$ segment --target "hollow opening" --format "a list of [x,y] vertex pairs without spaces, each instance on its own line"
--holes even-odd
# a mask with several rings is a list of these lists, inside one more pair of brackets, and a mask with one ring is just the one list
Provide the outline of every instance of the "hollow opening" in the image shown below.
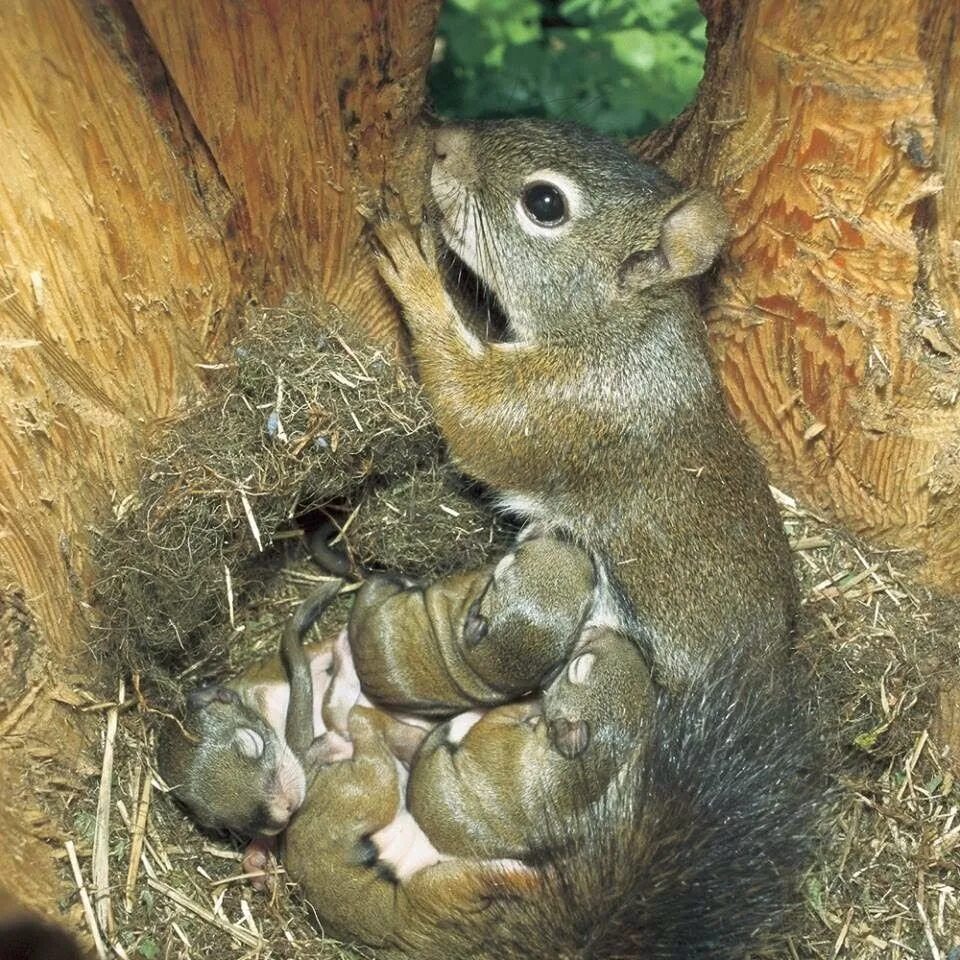
[[441,13],[429,83],[434,106],[439,113],[450,118],[490,118],[524,116],[576,121],[613,136],[636,137],[665,124],[691,103],[703,74],[707,24],[695,0],[521,0],[447,0]]

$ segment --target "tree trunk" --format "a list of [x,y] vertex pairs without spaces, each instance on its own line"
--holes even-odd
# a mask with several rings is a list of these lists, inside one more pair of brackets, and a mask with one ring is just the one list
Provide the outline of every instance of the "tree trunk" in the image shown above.
[[351,0],[175,3],[171,0],[10,0],[0,5],[0,148],[5,170],[0,189],[0,349],[5,375],[0,383],[0,598],[3,602],[0,691],[0,821],[5,842],[5,882],[23,898],[50,908],[58,885],[32,793],[52,771],[28,772],[40,755],[74,765],[79,746],[95,729],[55,701],[68,669],[94,683],[95,670],[85,657],[83,607],[90,525],[108,507],[112,490],[129,490],[137,467],[133,452],[144,428],[168,414],[197,382],[196,363],[214,358],[249,299],[271,302],[292,291],[308,291],[353,311],[373,337],[395,342],[396,318],[360,240],[359,202],[389,181],[417,204],[423,170],[422,132],[412,122],[420,112],[436,17],[436,0]]
[[734,219],[733,240],[708,303],[711,335],[733,409],[767,460],[775,483],[869,537],[922,553],[924,574],[952,593],[960,590],[960,69],[960,6],[953,0],[908,0],[894,4],[863,0],[847,3],[701,0],[710,26],[706,74],[696,103],[671,129],[654,134],[641,149],[683,178],[714,184]]

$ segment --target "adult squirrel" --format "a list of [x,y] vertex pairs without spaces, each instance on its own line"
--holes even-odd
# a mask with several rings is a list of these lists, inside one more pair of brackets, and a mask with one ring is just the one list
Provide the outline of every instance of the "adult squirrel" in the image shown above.
[[729,416],[713,369],[695,291],[688,281],[711,266],[727,234],[727,221],[717,201],[705,192],[683,189],[662,172],[638,162],[621,145],[571,125],[519,119],[448,126],[437,131],[430,187],[440,234],[449,250],[474,274],[506,321],[506,341],[484,341],[461,316],[436,266],[432,242],[420,243],[403,221],[387,220],[377,226],[381,274],[403,308],[421,381],[452,455],[465,472],[487,483],[538,534],[557,533],[590,550],[600,575],[589,626],[609,626],[633,638],[662,687],[651,722],[595,810],[557,819],[553,827],[567,851],[546,865],[549,894],[492,903],[477,941],[477,924],[437,927],[418,956],[469,956],[523,957],[737,957],[776,921],[793,894],[794,873],[805,861],[818,792],[811,781],[815,742],[804,719],[806,694],[787,657],[797,597],[789,551],[762,468]]
[[790,630],[796,599],[789,549],[760,463],[727,412],[710,357],[695,288],[683,281],[704,272],[713,262],[729,230],[723,210],[710,194],[682,189],[660,170],[637,162],[621,145],[570,125],[521,120],[446,127],[436,133],[431,188],[443,241],[478,278],[503,313],[512,341],[484,342],[471,332],[443,287],[441,275],[401,222],[387,221],[377,234],[389,257],[380,260],[382,274],[403,308],[420,377],[450,452],[465,472],[494,488],[504,506],[543,533],[556,529],[600,555],[610,581],[598,596],[602,616],[632,629],[667,684],[680,683],[737,638],[783,638]]

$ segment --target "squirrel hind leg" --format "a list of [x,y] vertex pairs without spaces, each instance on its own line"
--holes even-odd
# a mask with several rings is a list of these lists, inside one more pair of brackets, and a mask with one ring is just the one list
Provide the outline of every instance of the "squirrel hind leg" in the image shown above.
[[377,870],[386,871],[400,883],[407,881],[416,873],[445,859],[437,850],[409,812],[402,807],[391,822],[370,836],[368,840],[377,853]]

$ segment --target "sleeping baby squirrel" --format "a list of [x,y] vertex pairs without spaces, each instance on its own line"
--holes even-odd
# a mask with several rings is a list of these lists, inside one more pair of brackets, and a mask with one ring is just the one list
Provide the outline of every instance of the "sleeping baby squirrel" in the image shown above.
[[[587,550],[596,564],[597,584],[587,626],[623,633],[642,653],[658,686],[647,731],[613,777],[599,809],[560,817],[550,829],[569,840],[567,854],[550,861],[551,895],[498,911],[499,919],[479,955],[495,957],[741,957],[777,919],[790,901],[815,810],[814,739],[805,720],[806,689],[788,654],[797,598],[789,550],[762,468],[728,413],[711,360],[693,279],[711,267],[729,228],[721,206],[708,192],[682,187],[611,140],[569,124],[513,119],[452,125],[437,130],[430,183],[433,221],[418,237],[402,219],[384,219],[375,227],[381,275],[402,307],[421,383],[452,456],[466,473],[486,483],[535,536],[556,532]],[[448,292],[437,264],[437,232],[445,254],[474,276],[505,323],[506,339],[484,339]],[[471,936],[464,930],[435,929],[431,956],[460,956]]]
[[[378,722],[397,758],[409,764],[434,715],[450,716],[466,707],[503,703],[537,689],[564,665],[576,642],[594,590],[593,566],[582,549],[553,539],[529,539],[498,562],[471,572],[452,575],[424,589],[400,586],[390,578],[371,576],[355,597],[346,637],[302,651],[301,637],[336,597],[341,581],[326,584],[300,605],[284,631],[280,657],[254,665],[231,683],[205,686],[189,694],[185,733],[169,722],[160,738],[157,766],[175,794],[199,823],[250,837],[279,834],[303,800],[306,778],[299,757],[320,751],[327,762],[349,757],[349,713],[356,704],[371,706],[370,693],[380,704],[402,710],[409,722]],[[574,756],[586,750],[591,735],[586,721],[575,723],[559,707],[551,711],[536,739],[501,744],[501,756],[516,752],[515,764],[536,774],[543,755]],[[287,677],[291,652],[310,663],[312,691],[293,699]],[[312,702],[312,714],[298,716],[294,705]]]
[[[290,688],[278,660],[255,665],[231,683],[205,685],[188,694],[183,729],[170,720],[164,725],[158,740],[157,766],[161,776],[197,822],[208,828],[231,831],[245,837],[274,836],[282,831],[303,799],[306,784],[302,762],[284,740]],[[332,580],[299,606],[285,628],[285,646],[298,641],[335,597],[342,584]],[[329,652],[313,649],[311,659],[314,671],[325,676],[332,660]]]
[[535,538],[526,541],[498,561],[476,570],[451,575],[425,587],[380,575],[370,576],[359,591],[351,613],[349,631],[356,669],[364,692],[378,704],[432,716],[447,716],[471,706],[502,704],[537,688],[568,659],[591,607],[596,580],[592,562],[580,547],[552,538]]
[[648,670],[635,645],[622,635],[601,627],[586,631],[575,652],[538,699],[460,715],[433,730],[421,746],[410,774],[407,797],[409,811],[440,852],[462,856],[540,858],[556,839],[541,830],[543,822],[554,823],[573,810],[584,809],[597,800],[624,757],[632,753],[644,732],[652,691]]

